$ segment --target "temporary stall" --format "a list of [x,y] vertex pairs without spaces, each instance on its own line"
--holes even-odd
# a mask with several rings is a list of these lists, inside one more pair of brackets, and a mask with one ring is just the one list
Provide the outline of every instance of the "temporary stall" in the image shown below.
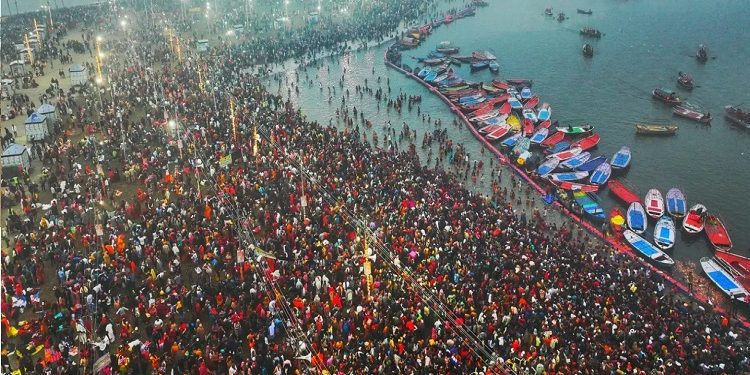
[[47,138],[51,133],[50,128],[50,124],[46,116],[35,112],[28,117],[24,123],[25,127],[27,140],[30,142],[33,140],[41,140]]
[[21,75],[25,73],[25,69],[24,64],[25,60],[14,60],[16,61],[12,61],[9,65],[11,70],[11,74],[15,76],[16,75]]
[[57,120],[56,107],[50,104],[46,103],[44,103],[37,108],[36,113],[38,113],[44,116],[47,118],[48,122],[53,123]]
[[75,86],[78,85],[85,85],[88,81],[88,72],[86,67],[82,65],[78,64],[74,64],[68,68],[70,80],[71,80],[71,85]]
[[14,80],[10,79],[2,79],[0,82],[2,89],[2,98],[11,98],[15,93],[14,84]]
[[3,175],[8,176],[14,176],[18,175],[18,167],[19,165],[25,170],[29,170],[31,163],[31,158],[29,150],[27,147],[22,145],[13,143],[8,146],[2,153],[2,159]]
[[209,41],[205,39],[202,39],[197,41],[197,51],[200,52],[204,52],[208,51],[209,45]]

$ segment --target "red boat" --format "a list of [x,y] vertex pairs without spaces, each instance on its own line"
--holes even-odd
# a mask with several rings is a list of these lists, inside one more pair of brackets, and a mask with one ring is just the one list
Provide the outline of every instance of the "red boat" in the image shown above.
[[471,120],[471,118],[483,116],[489,113],[494,110],[496,110],[492,104],[487,105],[483,106],[482,107],[475,111],[467,115]]
[[704,230],[706,233],[709,240],[716,250],[730,251],[732,247],[732,242],[725,227],[716,215],[708,215],[705,223]]
[[504,115],[508,115],[510,114],[512,110],[511,105],[509,102],[506,102],[500,107],[499,112],[499,113]]
[[551,127],[551,122],[550,120],[546,120],[544,121],[538,125],[537,130],[542,129],[540,128],[545,128],[549,129],[550,125]]
[[524,104],[524,108],[528,109],[532,109],[536,107],[539,103],[540,100],[538,96],[533,96]]
[[586,137],[571,145],[570,148],[580,147],[584,151],[596,147],[600,140],[600,134],[595,133]]
[[485,94],[485,90],[473,89],[464,89],[462,90],[450,92],[445,93],[444,95],[451,99],[456,98],[467,96],[471,96],[479,94]]
[[615,179],[610,179],[607,184],[610,190],[616,197],[624,202],[628,205],[632,204],[634,202],[640,202],[641,198],[629,188],[617,180]]
[[532,135],[535,131],[534,124],[531,120],[527,119],[524,119],[523,129],[524,135],[528,136]]
[[506,82],[502,81],[494,80],[492,82],[492,86],[499,89],[506,90],[510,87],[509,86]]
[[581,184],[573,182],[567,181],[559,181],[549,180],[552,184],[556,186],[565,190],[578,191],[589,192],[594,193],[598,191],[599,187],[598,185]]
[[541,146],[546,147],[552,147],[563,140],[565,138],[566,134],[562,132],[558,131],[551,135],[542,142],[541,141]]
[[712,119],[710,113],[703,113],[692,109],[686,106],[678,106],[673,107],[673,114],[677,116],[689,119],[695,121],[703,123],[710,123]]
[[714,255],[728,264],[736,272],[735,277],[746,289],[750,289],[750,258],[735,254],[722,250],[717,250]]
[[609,219],[610,225],[613,231],[617,237],[621,237],[624,230],[626,228],[625,217],[622,211],[619,207],[614,207],[610,212]]

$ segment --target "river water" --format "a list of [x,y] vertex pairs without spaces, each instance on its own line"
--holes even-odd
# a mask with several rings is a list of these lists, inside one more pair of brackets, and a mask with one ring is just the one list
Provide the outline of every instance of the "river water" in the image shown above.
[[[658,188],[664,195],[670,187],[679,187],[686,195],[689,207],[699,201],[722,218],[734,242],[735,253],[750,256],[750,226],[745,218],[750,208],[747,191],[750,184],[750,132],[732,125],[723,118],[723,105],[744,103],[750,108],[750,93],[747,89],[750,36],[742,20],[750,19],[750,3],[725,0],[706,2],[695,0],[667,0],[658,2],[618,1],[608,2],[575,0],[554,12],[564,11],[570,18],[562,23],[543,16],[544,4],[500,0],[478,10],[477,15],[439,28],[417,49],[404,52],[404,63],[417,66],[408,56],[424,56],[441,41],[448,40],[461,47],[461,55],[479,49],[488,49],[497,56],[502,69],[497,77],[486,71],[472,75],[466,65],[458,69],[460,75],[476,81],[496,78],[526,78],[534,80],[533,91],[553,107],[553,118],[565,124],[587,122],[594,124],[603,138],[594,153],[610,156],[625,144],[633,150],[632,167],[618,178],[643,195],[649,188]],[[383,65],[385,45],[323,61],[300,72],[300,95],[291,92],[291,98],[311,120],[336,124],[335,109],[341,105],[342,90],[349,89],[351,95],[346,104],[364,112],[377,131],[387,121],[400,126],[404,121],[417,130],[419,146],[423,133],[434,129],[412,111],[399,114],[365,94],[361,99],[355,93],[356,86],[383,87],[389,82],[392,98],[400,92],[422,96],[421,111],[441,120],[453,141],[465,144],[474,159],[478,159],[480,146],[467,129],[448,125],[456,118],[444,104],[416,82]],[[670,107],[651,99],[650,92],[655,87],[672,88],[690,102],[708,109],[716,117],[711,127],[673,117]],[[670,252],[677,260],[694,262],[701,257],[711,255],[711,248],[704,236],[688,237],[680,233],[675,246]],[[674,137],[635,136],[633,125],[639,123],[673,123],[681,127]],[[600,29],[605,35],[599,40],[591,40],[596,52],[594,59],[584,59],[579,50],[586,40],[577,31],[584,25]],[[675,81],[678,70],[690,73],[698,86],[691,92],[679,90]],[[693,56],[700,43],[706,44],[713,58],[705,64],[698,64]],[[617,203],[605,190],[599,194],[607,212]],[[327,86],[336,86],[336,94],[329,104]],[[593,9],[592,16],[576,14],[576,8]],[[279,88],[274,81],[268,86],[273,92]],[[305,74],[316,83],[304,84]],[[287,71],[286,76],[293,80],[295,71]],[[287,87],[282,85],[281,94],[287,96]],[[338,87],[343,75],[344,88]],[[321,93],[318,82],[325,88]]]

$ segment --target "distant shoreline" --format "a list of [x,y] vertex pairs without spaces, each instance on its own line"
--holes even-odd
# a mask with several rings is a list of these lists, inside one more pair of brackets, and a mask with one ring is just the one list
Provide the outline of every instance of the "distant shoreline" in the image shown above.
[[[40,11],[42,6],[48,4],[52,6],[53,17],[55,10],[67,8],[73,8],[81,6],[87,6],[100,4],[107,2],[103,0],[20,0],[0,0],[0,14],[4,18],[11,18],[17,15],[23,15]],[[64,2],[65,6],[61,6]]]

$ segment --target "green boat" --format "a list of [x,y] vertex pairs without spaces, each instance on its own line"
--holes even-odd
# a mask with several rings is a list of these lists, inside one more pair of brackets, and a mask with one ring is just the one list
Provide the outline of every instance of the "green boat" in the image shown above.
[[584,125],[582,126],[576,126],[558,127],[557,130],[563,133],[568,134],[574,135],[579,134],[584,134],[589,133],[593,131],[594,127],[593,125]]
[[575,200],[585,213],[591,217],[598,220],[602,220],[606,217],[604,212],[596,197],[589,193],[581,191],[577,191],[573,193],[573,195]]
[[451,92],[463,90],[469,88],[470,86],[466,84],[461,84],[463,85],[454,86],[443,89],[441,91],[447,92]]

